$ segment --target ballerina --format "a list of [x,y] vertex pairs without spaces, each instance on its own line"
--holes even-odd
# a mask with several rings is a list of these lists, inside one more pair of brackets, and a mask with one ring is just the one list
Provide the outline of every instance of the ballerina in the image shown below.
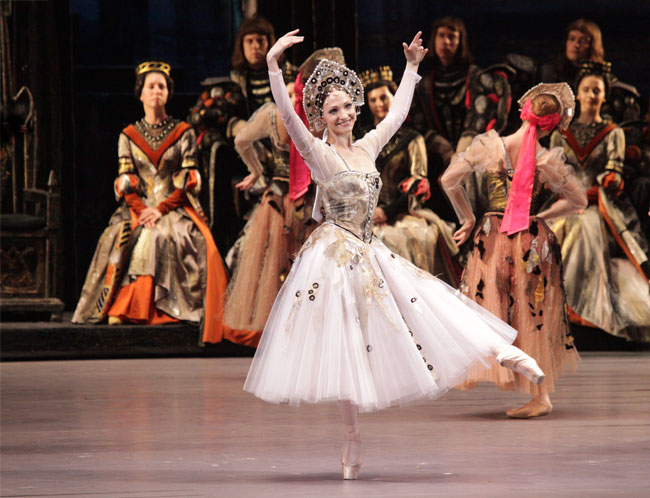
[[[527,418],[547,415],[553,408],[548,394],[554,391],[554,382],[566,369],[574,371],[579,360],[569,328],[559,246],[546,220],[576,212],[586,207],[587,198],[582,186],[565,160],[562,148],[544,149],[536,139],[546,136],[556,127],[566,127],[573,116],[574,96],[567,83],[539,84],[528,91],[520,98],[522,124],[515,133],[502,138],[493,130],[476,137],[468,150],[455,158],[440,180],[457,213],[462,226],[453,236],[460,246],[470,237],[476,221],[463,182],[473,172],[481,172],[488,201],[485,213],[473,235],[473,249],[469,257],[460,288],[462,292],[517,329],[519,333],[515,344],[535,359],[547,375],[542,385],[531,384],[526,378],[494,365],[489,370],[478,366],[470,372],[469,381],[460,388],[472,388],[479,381],[492,381],[502,390],[517,390],[530,393],[533,399],[525,406],[505,412],[512,418]],[[553,191],[563,197],[547,207],[552,200]]]
[[381,186],[380,175],[375,166],[377,156],[406,118],[418,77],[417,68],[425,53],[419,31],[409,45],[403,44],[407,64],[390,112],[376,128],[354,143],[351,134],[364,97],[362,83],[352,69],[325,59],[317,65],[304,88],[303,103],[310,126],[316,131],[324,130],[323,139],[314,138],[292,108],[277,61],[286,49],[304,40],[295,29],[280,38],[266,55],[273,95],[290,137],[312,173],[317,187],[314,215],[323,214],[324,220],[303,245],[273,306],[243,388],[268,402],[298,405],[302,402],[337,402],[346,428],[341,460],[344,479],[357,479],[361,464],[361,445],[357,413],[439,396],[466,378],[468,367],[481,360],[486,366],[495,353],[501,363],[522,372],[538,384],[545,376],[534,360],[512,345],[518,332],[453,288],[390,251],[372,232],[372,220]]

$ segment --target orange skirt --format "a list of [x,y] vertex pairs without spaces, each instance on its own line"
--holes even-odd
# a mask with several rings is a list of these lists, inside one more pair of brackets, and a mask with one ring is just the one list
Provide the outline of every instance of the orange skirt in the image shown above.
[[125,322],[153,325],[178,322],[179,320],[157,309],[154,302],[154,287],[153,276],[139,276],[136,281],[121,288],[118,293],[113,304],[108,312],[109,316],[116,317]]

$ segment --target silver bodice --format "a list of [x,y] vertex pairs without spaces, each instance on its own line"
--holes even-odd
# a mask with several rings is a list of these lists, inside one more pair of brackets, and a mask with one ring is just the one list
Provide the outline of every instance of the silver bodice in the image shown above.
[[382,184],[379,172],[365,173],[354,171],[342,171],[335,174],[329,182],[319,184],[319,188],[321,197],[325,220],[347,230],[366,243],[370,242],[372,235],[372,221]]

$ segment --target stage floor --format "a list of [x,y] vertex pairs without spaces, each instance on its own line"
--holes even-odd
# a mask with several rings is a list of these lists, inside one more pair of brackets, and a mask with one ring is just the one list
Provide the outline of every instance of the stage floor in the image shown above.
[[241,390],[251,358],[201,358],[5,363],[1,365],[1,427],[2,431],[1,490],[2,497],[64,496],[69,497],[373,497],[537,497],[648,496],[650,485],[650,356],[646,353],[585,353],[579,374],[563,378],[552,398],[555,408],[550,416],[533,420],[508,420],[504,410],[527,402],[526,395],[499,392],[489,384],[468,392],[452,391],[435,402],[360,416],[365,458],[359,482],[340,480],[340,451],[342,428],[335,405],[305,405],[299,408],[266,404]]

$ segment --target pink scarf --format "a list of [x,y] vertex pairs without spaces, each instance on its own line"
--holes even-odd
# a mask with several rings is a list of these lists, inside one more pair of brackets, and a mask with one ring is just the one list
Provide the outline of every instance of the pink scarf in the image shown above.
[[[298,199],[306,193],[309,187],[311,181],[310,172],[306,164],[291,140],[290,151],[289,192],[290,200],[294,201]],[[300,72],[295,82],[296,103],[294,109],[305,125],[308,129],[308,121],[304,110],[302,104],[304,85],[302,81],[302,72]]]
[[499,232],[506,232],[510,235],[528,228],[536,165],[537,128],[550,131],[557,126],[561,119],[560,113],[554,113],[540,117],[531,112],[532,102],[530,98],[525,103],[520,115],[522,121],[527,121],[528,125],[525,131],[517,161],[505,212]]

